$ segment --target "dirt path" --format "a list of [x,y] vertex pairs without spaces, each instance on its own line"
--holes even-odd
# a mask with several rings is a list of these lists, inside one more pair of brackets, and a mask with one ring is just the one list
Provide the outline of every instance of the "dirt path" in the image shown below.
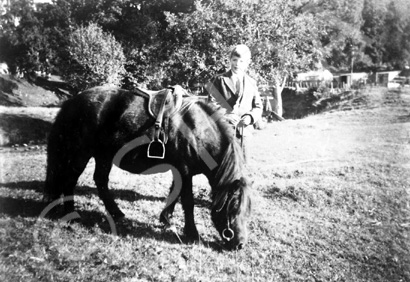
[[[274,124],[272,130],[258,132],[257,141],[267,145],[272,143],[274,150],[255,151],[257,161],[279,166],[313,162],[351,162],[357,157],[356,150],[367,150],[371,153],[380,153],[380,161],[409,165],[410,125],[410,91],[399,93],[387,92],[387,89],[368,90],[366,106],[360,105],[360,109],[338,112],[332,112],[309,117],[301,120],[291,120]],[[384,154],[388,151],[393,151],[389,159]]]

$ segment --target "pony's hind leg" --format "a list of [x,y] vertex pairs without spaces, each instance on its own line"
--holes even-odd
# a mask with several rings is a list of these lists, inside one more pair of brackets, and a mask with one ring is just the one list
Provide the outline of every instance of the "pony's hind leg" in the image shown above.
[[69,213],[74,211],[74,189],[78,179],[84,170],[91,156],[79,153],[54,154],[53,152],[49,152],[48,161],[46,182],[44,190],[44,200],[46,203],[50,203],[64,195],[64,213]]
[[164,224],[166,228],[171,226],[171,220],[174,210],[174,209],[179,197],[179,193],[178,195],[173,195],[175,184],[173,180],[171,187],[170,188],[170,192],[167,199],[167,203],[160,215],[160,222]]
[[62,189],[64,197],[64,210],[66,214],[74,211],[74,190],[78,180],[85,168],[91,156],[82,155],[81,157],[79,154],[77,160],[73,161],[70,166],[67,167],[65,174],[65,180],[62,184]]
[[96,163],[95,165],[94,180],[97,187],[99,196],[103,202],[105,206],[107,211],[113,218],[117,219],[121,219],[125,217],[124,213],[120,210],[118,206],[115,202],[112,195],[108,189],[109,174],[112,167],[112,162],[104,158],[95,158]]

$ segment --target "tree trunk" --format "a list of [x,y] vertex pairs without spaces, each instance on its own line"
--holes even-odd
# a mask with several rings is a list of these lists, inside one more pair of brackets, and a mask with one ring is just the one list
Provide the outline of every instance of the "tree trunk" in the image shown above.
[[283,87],[281,86],[277,83],[274,88],[273,91],[272,96],[273,94],[273,110],[278,116],[282,117],[283,113],[282,100],[282,95]]

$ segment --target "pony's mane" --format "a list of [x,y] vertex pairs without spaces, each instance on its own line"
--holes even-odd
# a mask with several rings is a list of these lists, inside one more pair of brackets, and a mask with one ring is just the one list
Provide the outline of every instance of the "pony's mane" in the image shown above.
[[244,161],[242,149],[236,141],[237,140],[233,140],[228,146],[225,151],[223,158],[217,169],[215,176],[215,187],[222,187],[232,183],[243,175],[244,169]]
[[220,106],[216,104],[206,102],[202,100],[196,99],[192,101],[189,99],[186,104],[190,107],[194,103],[198,105],[210,117],[214,120],[223,138],[222,143],[227,144],[222,149],[224,153],[222,159],[218,165],[213,184],[216,188],[223,187],[232,183],[243,175],[244,167],[244,159],[243,152],[235,135],[235,130],[233,127],[224,116],[225,110]]
[[237,216],[244,216],[249,214],[250,210],[250,199],[247,179],[244,175],[245,167],[245,163],[242,149],[235,135],[236,131],[224,116],[225,110],[220,106],[216,104],[206,102],[197,98],[185,98],[182,104],[181,112],[189,111],[190,107],[199,106],[211,118],[215,121],[219,131],[222,135],[222,143],[226,144],[222,149],[223,154],[222,159],[218,164],[216,171],[213,174],[213,180],[209,179],[212,189],[213,206],[220,210],[225,204],[233,210],[228,211]]

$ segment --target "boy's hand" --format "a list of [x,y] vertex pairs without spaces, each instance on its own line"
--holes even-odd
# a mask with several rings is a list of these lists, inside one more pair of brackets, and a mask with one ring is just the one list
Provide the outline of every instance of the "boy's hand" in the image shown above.
[[252,123],[252,119],[250,115],[244,115],[243,117],[242,115],[241,122],[246,126],[247,126],[251,124]]
[[231,114],[227,114],[226,117],[229,122],[235,126],[241,121],[241,120],[240,116],[236,115],[237,114],[229,113]]

